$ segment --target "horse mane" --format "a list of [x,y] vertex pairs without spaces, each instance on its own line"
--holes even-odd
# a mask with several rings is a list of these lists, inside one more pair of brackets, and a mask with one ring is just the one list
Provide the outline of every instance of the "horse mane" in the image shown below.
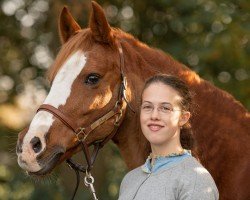
[[[147,64],[142,66],[138,65],[137,66],[138,69],[133,69],[135,73],[140,73],[145,70],[151,72],[143,74],[147,74],[147,78],[154,74],[159,73],[166,73],[180,76],[185,81],[190,85],[193,86],[195,91],[203,90],[207,95],[209,94],[213,95],[214,102],[215,102],[221,107],[227,107],[230,105],[231,109],[225,109],[225,114],[233,116],[235,112],[243,114],[242,118],[249,117],[249,113],[243,105],[239,101],[235,100],[232,95],[216,87],[209,82],[203,79],[196,73],[183,64],[174,59],[172,56],[158,49],[150,47],[144,43],[141,42],[131,35],[122,31],[119,29],[115,29],[116,34],[119,39],[122,42],[125,53],[134,54],[132,55],[127,55],[126,59],[128,63],[135,62],[136,58]],[[130,66],[125,64],[128,71]],[[132,61],[128,61],[129,57]],[[136,54],[138,56],[133,56]]]
[[[208,81],[204,80],[196,73],[183,64],[174,59],[173,57],[160,50],[155,48],[151,48],[147,45],[139,41],[129,34],[125,33],[116,28],[115,32],[122,45],[125,56],[125,74],[136,74],[141,77],[143,82],[152,75],[159,73],[165,73],[178,76],[189,85],[191,90],[194,95],[193,99],[195,103],[193,115],[191,119],[191,123],[193,128],[195,137],[198,145],[196,150],[193,152],[198,152],[199,157],[203,164],[208,166],[207,160],[211,159],[211,157],[215,156],[215,153],[210,153],[209,157],[201,152],[210,152],[211,145],[227,140],[229,144],[234,144],[230,147],[227,148],[240,153],[242,147],[247,147],[245,141],[246,137],[244,130],[250,130],[250,115],[246,108],[230,94],[216,87]],[[150,146],[148,146],[142,134],[139,134],[136,139],[138,142],[138,153],[143,151],[144,159],[146,158],[150,150]],[[134,100],[138,104],[134,106],[139,108],[141,94],[137,92],[134,92]],[[131,91],[138,91],[138,84],[135,83],[131,84]],[[213,152],[220,152],[223,145],[215,145]],[[206,118],[206,120],[200,120],[200,116]],[[225,150],[225,156],[229,156],[227,152]],[[214,123],[214,119],[218,121],[218,123]],[[207,140],[210,142],[205,143],[203,142]],[[235,136],[239,139],[234,140]],[[238,148],[234,148],[235,144]],[[206,130],[206,133],[202,130]]]

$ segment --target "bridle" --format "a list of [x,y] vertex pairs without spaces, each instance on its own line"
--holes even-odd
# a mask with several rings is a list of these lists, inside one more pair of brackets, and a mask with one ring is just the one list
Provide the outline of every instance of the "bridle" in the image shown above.
[[[126,95],[126,78],[123,71],[125,63],[124,60],[124,55],[122,47],[119,41],[117,41],[117,45],[120,59],[120,66],[121,82],[118,95],[118,99],[115,104],[113,108],[107,113],[95,121],[90,125],[86,127],[78,127],[76,123],[73,121],[65,114],[58,109],[48,104],[43,104],[38,108],[37,112],[42,110],[50,113],[60,120],[61,122],[74,132],[77,139],[78,143],[77,145],[81,145],[81,147],[84,153],[87,165],[88,166],[83,166],[79,164],[73,162],[71,158],[66,161],[69,166],[75,171],[77,178],[77,182],[75,190],[72,199],[74,199],[76,193],[79,185],[79,181],[80,177],[79,173],[81,172],[86,174],[84,179],[85,185],[89,187],[93,195],[94,199],[98,200],[97,199],[94,188],[93,183],[94,183],[94,179],[90,172],[93,167],[96,158],[99,151],[109,140],[113,138],[117,131],[121,122],[123,115],[123,109],[125,109],[127,105],[134,112],[135,112],[131,107],[127,100]],[[86,139],[92,131],[93,131],[98,127],[113,117],[115,117],[114,127],[110,134],[102,140],[95,141],[90,144],[87,144]],[[91,154],[88,147],[93,145],[94,148]]]

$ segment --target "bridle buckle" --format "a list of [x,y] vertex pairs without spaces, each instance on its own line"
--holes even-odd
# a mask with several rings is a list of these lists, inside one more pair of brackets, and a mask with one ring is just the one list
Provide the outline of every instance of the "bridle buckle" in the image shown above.
[[85,131],[85,128],[81,127],[77,129],[79,130],[76,134],[76,138],[77,136],[78,141],[82,142],[83,141],[86,139],[87,135]]

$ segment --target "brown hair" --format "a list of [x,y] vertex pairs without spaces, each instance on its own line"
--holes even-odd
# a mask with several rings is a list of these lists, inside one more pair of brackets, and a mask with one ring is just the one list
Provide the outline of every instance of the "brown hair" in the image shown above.
[[[159,74],[152,77],[147,80],[142,91],[142,95],[143,94],[144,90],[154,83],[162,83],[166,85],[171,87],[177,91],[182,98],[180,102],[179,101],[182,110],[185,111],[189,111],[191,114],[193,110],[192,94],[187,86],[183,81],[176,77],[171,75],[163,74]],[[192,129],[191,130],[191,125],[189,121],[181,128],[180,133],[180,141],[183,148],[191,150],[194,150],[195,146],[195,142]]]

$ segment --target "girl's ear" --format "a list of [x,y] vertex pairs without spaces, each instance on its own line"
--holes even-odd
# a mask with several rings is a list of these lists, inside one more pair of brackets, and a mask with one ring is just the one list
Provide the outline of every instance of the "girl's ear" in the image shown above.
[[180,117],[179,124],[180,128],[181,127],[187,123],[191,116],[190,112],[186,111],[182,112],[182,113]]

